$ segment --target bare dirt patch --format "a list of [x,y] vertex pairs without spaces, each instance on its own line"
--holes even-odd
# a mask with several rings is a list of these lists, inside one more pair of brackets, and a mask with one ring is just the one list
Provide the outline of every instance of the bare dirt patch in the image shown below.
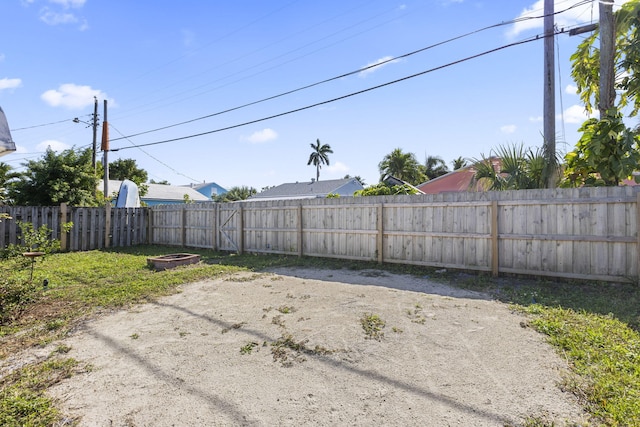
[[526,319],[484,295],[451,288],[419,278],[376,271],[280,269],[271,273],[243,274],[183,286],[179,294],[87,322],[81,330],[64,341],[71,349],[68,355],[93,366],[92,370],[63,381],[50,390],[65,412],[85,426],[318,425],[430,425],[493,426],[520,425],[531,416],[561,425],[575,425],[585,417],[572,396],[561,391],[557,385],[566,366],[540,334],[526,327]]

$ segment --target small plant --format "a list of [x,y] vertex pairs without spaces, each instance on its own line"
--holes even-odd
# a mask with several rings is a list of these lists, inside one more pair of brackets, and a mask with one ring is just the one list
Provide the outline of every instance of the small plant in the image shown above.
[[240,353],[244,355],[249,354],[251,354],[254,348],[259,346],[260,345],[256,342],[250,342],[240,348]]
[[278,307],[278,311],[283,314],[288,314],[292,313],[296,311],[295,307],[283,305],[283,306]]
[[277,325],[281,327],[285,327],[285,323],[284,322],[281,315],[277,315],[272,318],[272,322],[270,323]]
[[386,324],[386,322],[380,318],[377,314],[365,313],[360,320],[363,329],[365,333],[367,339],[375,339],[380,341],[384,335],[382,331]]
[[137,340],[139,338],[139,334],[135,333],[131,335],[130,334],[130,338],[134,340]]

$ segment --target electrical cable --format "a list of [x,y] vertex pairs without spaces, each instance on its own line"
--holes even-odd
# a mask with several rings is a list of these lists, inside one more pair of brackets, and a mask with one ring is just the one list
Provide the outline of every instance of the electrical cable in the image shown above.
[[[540,35],[505,45],[470,56],[414,74],[365,89],[327,100],[277,114],[250,121],[213,130],[171,139],[136,145],[139,147],[158,145],[197,137],[220,132],[253,124],[295,113],[331,103],[368,92],[408,80],[417,77],[442,69],[468,61],[508,48],[543,39]],[[111,151],[118,151],[132,148],[134,147],[123,147],[115,149],[111,149]]]
[[[184,177],[190,180],[195,183],[199,183],[200,181],[193,178],[176,170],[144,150],[139,146],[134,143],[121,132],[110,123],[109,122],[109,127],[115,130],[119,134],[123,136],[132,146],[138,149],[149,157],[156,161],[170,170],[176,174]],[[110,151],[115,151],[114,149]]]
[[73,118],[69,119],[67,119],[55,122],[48,123],[36,125],[20,128],[12,129],[9,131],[14,132],[25,130],[41,127],[62,123],[70,121],[73,121]]
[[[468,32],[422,48],[411,52],[388,59],[379,63],[374,64],[330,78],[271,96],[255,101],[210,114],[185,121],[129,135],[126,136],[130,138],[142,135],[168,129],[201,120],[217,116],[282,97],[288,95],[353,75],[389,63],[403,59],[446,44],[490,29],[513,24],[525,20],[545,18],[543,14],[539,16],[517,18],[510,21],[505,21]],[[591,2],[591,0],[583,0],[560,11],[554,13],[554,15],[560,14],[574,8]],[[117,141],[125,138],[124,137],[112,139],[111,141]]]

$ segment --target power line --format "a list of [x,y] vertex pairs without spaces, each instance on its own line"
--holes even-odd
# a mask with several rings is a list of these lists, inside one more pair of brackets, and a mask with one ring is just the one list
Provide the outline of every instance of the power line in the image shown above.
[[[139,146],[134,143],[127,137],[110,123],[109,122],[109,127],[113,129],[131,144],[133,147],[137,148],[146,155],[156,161],[170,170],[176,174],[185,177],[193,182],[201,182],[176,170],[144,150]],[[110,151],[116,151],[115,149]]]
[[[149,130],[125,136],[131,138],[187,124],[228,113],[265,102],[308,89],[353,75],[358,74],[364,71],[397,61],[452,42],[487,30],[504,26],[527,20],[544,18],[544,14],[537,16],[517,18],[509,21],[505,21],[468,32],[430,45],[417,50],[394,57],[387,60],[336,76],[291,90],[238,106],[196,118]],[[556,15],[563,13],[569,10],[591,2],[591,0],[581,0],[581,1],[553,14]],[[124,137],[112,139],[111,142],[116,141],[126,138]]]
[[[140,147],[158,145],[197,137],[220,132],[253,124],[306,110],[348,98],[398,83],[464,62],[480,57],[508,48],[543,39],[539,36],[535,36],[527,39],[505,45],[474,55],[436,67],[398,79],[355,92],[335,98],[302,107],[296,109],[250,121],[209,131],[176,138],[137,145],[136,147]],[[116,151],[128,149],[134,147],[123,147],[116,149],[110,151]]]
[[11,132],[15,132],[18,131],[31,129],[41,127],[53,125],[70,121],[73,121],[73,118],[69,118],[71,119],[67,119],[55,122],[48,123],[30,126],[21,128],[11,129]]

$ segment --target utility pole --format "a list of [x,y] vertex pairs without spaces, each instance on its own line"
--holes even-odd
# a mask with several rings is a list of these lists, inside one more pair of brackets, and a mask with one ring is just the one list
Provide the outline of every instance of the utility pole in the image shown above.
[[96,170],[96,163],[97,141],[97,137],[98,115],[98,100],[94,95],[94,110],[92,124],[93,129],[92,158],[92,164],[94,168],[94,174]]
[[555,188],[556,184],[556,164],[555,157],[556,153],[555,130],[555,75],[554,70],[555,66],[554,57],[555,50],[554,43],[554,0],[544,0],[544,75],[543,124],[544,150],[546,159],[548,172],[547,171],[546,184],[547,188]]
[[601,0],[599,3],[599,18],[600,40],[600,69],[599,92],[600,94],[598,107],[600,112],[600,120],[604,119],[607,115],[607,111],[613,108],[616,94],[614,86],[615,82],[614,71],[615,43],[615,25],[613,11],[613,0],[610,2]]
[[109,177],[109,165],[108,161],[109,143],[108,125],[107,118],[107,100],[104,100],[104,117],[102,133],[102,139],[101,148],[103,152],[104,172],[104,196],[108,203],[110,203],[108,200],[109,192],[108,194],[109,189],[108,185]]

